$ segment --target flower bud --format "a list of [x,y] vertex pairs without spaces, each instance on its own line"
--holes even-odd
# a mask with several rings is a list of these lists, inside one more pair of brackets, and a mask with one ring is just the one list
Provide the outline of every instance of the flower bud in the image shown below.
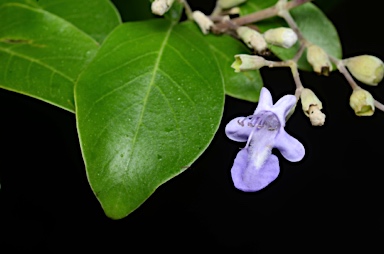
[[265,40],[261,34],[255,30],[245,26],[239,26],[236,31],[239,36],[246,44],[249,48],[253,48],[254,49],[258,52],[262,52],[266,50],[267,48],[267,44]]
[[161,16],[170,9],[174,1],[175,0],[155,0],[152,2],[151,9],[153,14],[159,15]]
[[371,94],[367,91],[363,89],[355,89],[350,97],[350,105],[354,111],[357,116],[370,116],[374,114],[375,108],[374,103],[374,99]]
[[332,71],[332,64],[331,64],[327,54],[321,47],[311,44],[313,45],[308,46],[307,49],[307,60],[312,66],[314,71],[317,73],[327,76],[330,71]]
[[239,55],[235,55],[235,60],[231,66],[236,71],[234,72],[239,72],[243,71],[260,69],[262,67],[266,65],[265,59],[262,57],[254,55],[238,54]]
[[313,126],[321,126],[324,124],[325,120],[325,114],[321,112],[322,107],[322,103],[321,102],[318,98],[313,92],[312,90],[305,88],[304,88],[301,93],[300,97],[303,111],[307,117],[309,117],[310,121]]
[[264,39],[269,43],[278,46],[286,48],[290,48],[291,47],[296,43],[298,38],[296,34],[291,28],[281,27],[280,28],[276,28],[267,30],[264,34]]
[[229,9],[227,13],[230,15],[236,15],[240,14],[240,8],[238,7],[234,7],[230,9]]
[[199,26],[203,34],[208,34],[208,32],[212,27],[214,25],[211,19],[208,18],[205,14],[200,11],[194,11],[192,14],[192,16],[194,20]]
[[233,8],[231,7],[237,6],[245,2],[247,0],[218,0],[217,4],[220,8],[225,9],[226,9]]
[[347,67],[351,74],[358,80],[365,84],[370,85],[376,86],[383,78],[384,74],[384,65],[382,61],[378,58],[374,56],[368,55],[362,55],[354,57],[345,59],[344,58],[343,62]]

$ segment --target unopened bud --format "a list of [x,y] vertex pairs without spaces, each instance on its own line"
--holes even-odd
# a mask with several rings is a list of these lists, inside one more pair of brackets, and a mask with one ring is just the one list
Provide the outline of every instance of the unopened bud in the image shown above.
[[212,27],[214,24],[211,19],[208,18],[205,14],[200,11],[194,11],[192,14],[192,16],[194,20],[199,26],[204,35],[209,33],[208,32]]
[[354,57],[345,59],[344,58],[343,62],[347,67],[351,74],[358,80],[365,84],[370,85],[376,86],[383,78],[384,74],[384,65],[381,59],[374,56],[368,55],[362,55]]
[[245,43],[249,48],[253,48],[254,49],[258,52],[262,52],[266,50],[267,48],[267,44],[264,38],[260,33],[255,30],[245,26],[239,26],[236,31],[239,36]]
[[374,99],[371,94],[367,91],[363,89],[355,89],[350,97],[350,105],[354,111],[357,116],[370,116],[374,114],[375,108],[374,103]]
[[218,0],[217,4],[220,8],[224,9],[228,9],[239,5],[247,1],[245,0]]
[[237,72],[260,69],[261,67],[265,66],[266,62],[264,58],[259,56],[253,55],[241,54],[237,54],[239,55],[235,55],[235,60],[231,66],[231,67],[236,70],[234,71]]
[[240,8],[238,7],[233,7],[235,8],[231,8],[230,11],[229,9],[227,13],[231,15],[241,14],[240,13]]
[[307,117],[309,117],[310,121],[313,126],[321,126],[324,124],[326,115],[320,111],[323,107],[321,102],[318,98],[313,92],[312,90],[305,88],[304,88],[301,93],[300,97],[303,111]]
[[265,32],[264,35],[265,40],[269,43],[278,46],[286,48],[290,48],[291,47],[296,43],[298,38],[295,32],[290,28],[283,27],[279,27],[279,28],[270,29]]
[[152,2],[151,9],[153,14],[159,15],[161,16],[170,9],[174,1],[175,0],[154,0],[154,2]]
[[307,49],[307,61],[312,65],[313,69],[315,72],[323,75],[328,76],[329,72],[332,71],[332,64],[331,64],[327,54],[321,47],[311,44],[313,45],[308,46]]

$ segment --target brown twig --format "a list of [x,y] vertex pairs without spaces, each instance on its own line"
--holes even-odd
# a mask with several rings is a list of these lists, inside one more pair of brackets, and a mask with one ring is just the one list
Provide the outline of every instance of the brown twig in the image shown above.
[[[215,24],[215,25],[212,29],[212,31],[216,34],[224,33],[230,29],[240,26],[253,23],[259,21],[276,16],[277,16],[280,10],[275,5],[270,7],[253,13],[236,18],[220,23]],[[296,7],[306,3],[314,0],[294,0],[286,3],[286,10],[289,10]]]
[[[243,25],[253,23],[259,21],[276,16],[278,15],[278,11],[280,11],[275,7],[277,6],[272,6],[268,8],[257,12],[246,15],[241,17],[235,18],[231,21],[238,25]],[[285,9],[289,10],[296,7],[308,2],[313,1],[311,0],[295,0],[288,2]]]

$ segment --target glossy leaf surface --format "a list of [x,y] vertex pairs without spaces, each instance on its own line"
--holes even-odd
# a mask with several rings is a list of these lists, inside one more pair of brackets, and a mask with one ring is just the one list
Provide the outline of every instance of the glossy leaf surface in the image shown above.
[[74,0],[0,0],[0,5],[3,3],[17,3],[24,4],[37,9],[41,9],[58,16],[71,23],[78,28],[89,35],[101,44],[104,39],[115,27],[121,23],[120,15],[114,5],[108,0],[94,0],[90,1]]
[[59,17],[44,10],[17,3],[0,5],[0,87],[37,98],[70,111],[74,111],[74,103],[73,94],[74,84],[79,74],[93,57],[99,48],[98,44],[95,40],[73,25]]
[[122,218],[132,212],[152,194],[157,187],[188,168],[208,146],[214,135],[220,122],[224,101],[224,93],[223,78],[217,63],[202,35],[195,25],[190,22],[178,25],[163,19],[127,23],[120,26],[107,38],[94,60],[80,77],[75,90],[76,109],[79,135],[89,181],[107,216],[116,219]]

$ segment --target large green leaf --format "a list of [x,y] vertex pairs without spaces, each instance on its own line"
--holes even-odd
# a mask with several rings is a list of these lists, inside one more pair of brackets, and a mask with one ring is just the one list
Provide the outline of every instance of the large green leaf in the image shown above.
[[93,57],[99,48],[98,43],[91,37],[68,22],[59,17],[44,10],[17,3],[0,5],[0,87],[37,98],[70,111],[74,111],[73,87],[79,74]]
[[75,88],[77,124],[83,156],[90,185],[108,217],[115,219],[122,218],[134,210],[150,196],[158,186],[185,170],[207,147],[217,130],[221,118],[224,101],[224,93],[223,78],[212,54],[201,33],[193,23],[187,23],[176,25],[164,19],[158,19],[147,21],[125,23],[111,33],[90,65],[81,75]]
[[250,50],[241,42],[228,35],[223,35],[219,36],[210,34],[206,36],[206,40],[209,44],[210,48],[214,54],[219,64],[221,71],[223,74],[226,94],[231,96],[237,98],[254,102],[258,101],[260,91],[263,85],[262,79],[258,70],[235,73],[231,65],[235,60],[234,56],[237,54],[251,54]]
[[[337,58],[342,58],[342,51],[340,41],[336,30],[332,23],[324,14],[321,10],[311,3],[307,3],[295,8],[290,11],[291,14],[305,38],[312,43],[316,44],[324,49],[329,54]],[[263,8],[273,5],[277,1],[270,1],[250,0],[242,7],[242,14],[247,14],[253,11],[257,11]],[[283,60],[292,59],[299,48],[299,44],[297,43],[292,48],[288,49],[270,45],[270,50]],[[280,18],[274,17],[258,23],[257,24],[261,31],[263,32],[270,28],[282,26],[287,26],[285,22]],[[298,62],[300,69],[311,71],[312,68],[306,59],[306,54],[305,52]]]
[[4,3],[19,3],[27,5],[34,8],[40,8],[58,16],[64,19],[91,36],[97,41],[101,43],[104,39],[115,27],[121,23],[121,20],[119,14],[113,4],[108,0],[93,0],[89,1],[79,0],[0,0],[0,5]]

